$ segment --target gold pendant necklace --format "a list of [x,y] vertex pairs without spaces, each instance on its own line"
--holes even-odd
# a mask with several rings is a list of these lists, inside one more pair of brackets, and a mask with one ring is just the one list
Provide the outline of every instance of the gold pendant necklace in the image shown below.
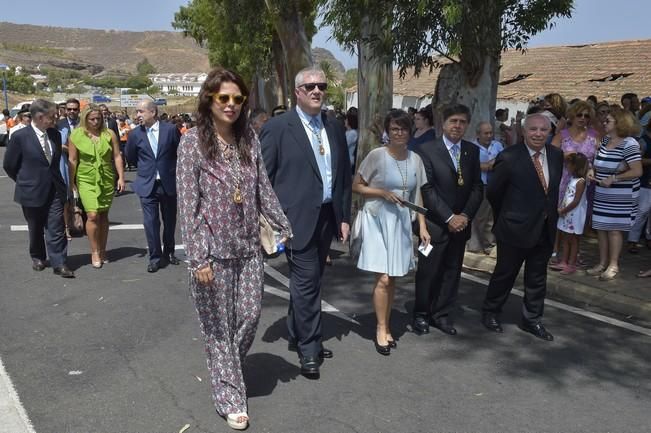
[[235,184],[233,194],[233,202],[240,205],[243,201],[243,195],[240,186],[242,182],[241,170],[238,149],[233,145],[227,143],[219,137],[217,137],[219,144],[223,147],[222,154],[228,163],[228,167]]
[[408,168],[408,154],[407,157],[404,161],[405,161],[405,171],[404,176],[402,170],[400,167],[398,160],[389,153],[389,154],[394,161],[397,167],[401,177],[402,183],[402,199],[405,200],[407,199],[407,190]]

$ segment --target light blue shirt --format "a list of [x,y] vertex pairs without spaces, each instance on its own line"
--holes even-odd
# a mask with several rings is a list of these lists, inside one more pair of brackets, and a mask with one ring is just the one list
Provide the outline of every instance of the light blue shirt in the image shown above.
[[[496,140],[492,140],[487,148],[475,141],[474,144],[478,147],[479,151],[479,159],[482,164],[490,161],[496,158],[498,154],[504,150],[503,146],[500,142]],[[482,182],[486,185],[488,184],[489,172],[482,170],[481,175]]]
[[460,156],[461,148],[461,140],[458,141],[460,142],[455,143],[451,142],[443,133],[442,138],[444,143],[447,149],[451,159],[456,170],[457,169],[458,171],[457,163],[458,163],[456,158],[455,157],[452,149],[454,145],[457,145],[457,148]]
[[[322,203],[332,202],[332,166],[330,146],[327,134],[322,122],[321,113],[316,116],[309,115],[296,106],[296,111],[299,117],[311,144],[312,149],[317,163],[323,184],[323,196]],[[310,123],[314,117],[318,118],[319,131],[314,131]],[[321,140],[321,144],[324,148],[324,153],[322,156],[319,149],[320,145],[317,136],[317,132]]]
[[[158,152],[159,133],[159,129],[160,125],[158,120],[150,127],[145,127],[148,139],[150,143],[150,146],[154,155],[154,159],[156,160]],[[156,180],[160,180],[160,175],[157,169],[156,174]],[[155,140],[153,143],[149,135],[153,135]]]

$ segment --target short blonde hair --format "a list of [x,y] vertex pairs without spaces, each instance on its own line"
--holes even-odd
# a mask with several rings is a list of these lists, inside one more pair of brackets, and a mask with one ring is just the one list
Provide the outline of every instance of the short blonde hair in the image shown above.
[[610,115],[615,121],[615,131],[619,137],[635,137],[639,135],[640,131],[640,127],[639,123],[633,114],[629,111],[621,108],[612,109]]

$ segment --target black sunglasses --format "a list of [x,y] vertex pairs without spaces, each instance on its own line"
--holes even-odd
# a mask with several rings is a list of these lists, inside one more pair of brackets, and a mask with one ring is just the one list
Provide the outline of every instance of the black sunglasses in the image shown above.
[[313,91],[317,86],[320,91],[324,92],[327,88],[327,83],[308,83],[301,85],[307,92]]

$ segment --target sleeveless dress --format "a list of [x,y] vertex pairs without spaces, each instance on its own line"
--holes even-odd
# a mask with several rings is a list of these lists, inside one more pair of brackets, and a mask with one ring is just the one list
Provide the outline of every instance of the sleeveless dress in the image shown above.
[[[362,221],[362,241],[360,254],[357,265],[358,269],[395,276],[404,276],[415,266],[412,239],[412,212],[407,208],[379,198],[365,199],[364,207],[360,210]],[[418,155],[410,151],[404,161],[395,160],[384,147],[371,150],[360,166],[358,172],[369,186],[391,191],[402,198],[405,181],[407,191],[404,197],[408,201],[417,203],[421,201],[419,191],[422,184],[427,181],[422,161]]]
[[110,208],[113,199],[115,172],[113,166],[111,136],[107,130],[103,130],[97,143],[93,142],[86,134],[84,128],[76,128],[71,134],[70,138],[78,152],[78,164],[76,172],[76,182],[82,204],[86,212],[98,212],[106,211]]
[[[578,205],[569,212],[564,215],[559,217],[557,225],[558,229],[566,233],[576,234],[579,235],[583,234],[587,213],[587,192],[585,189]],[[575,200],[577,185],[580,180],[585,180],[581,178],[571,178],[566,188],[563,201],[560,207],[565,207]]]
[[[612,184],[609,188],[596,185],[593,206],[593,214],[592,227],[597,230],[612,231],[630,231],[637,213],[637,202],[640,186],[639,177],[632,180],[623,180]],[[640,147],[636,140],[630,136],[626,138],[614,148],[609,150],[606,146],[610,138],[605,136],[597,153],[594,164],[595,174],[597,182],[620,172],[622,165],[641,160]]]
[[[568,129],[561,130],[561,143],[560,148],[565,153],[571,152],[584,154],[592,167],[598,146],[597,139],[597,133],[593,128],[588,128],[585,140],[582,142],[575,142],[572,138]],[[561,181],[559,188],[559,204],[563,203],[565,192],[569,181],[573,178],[564,165]],[[589,184],[587,192],[588,208],[591,205],[594,193],[593,188]]]

